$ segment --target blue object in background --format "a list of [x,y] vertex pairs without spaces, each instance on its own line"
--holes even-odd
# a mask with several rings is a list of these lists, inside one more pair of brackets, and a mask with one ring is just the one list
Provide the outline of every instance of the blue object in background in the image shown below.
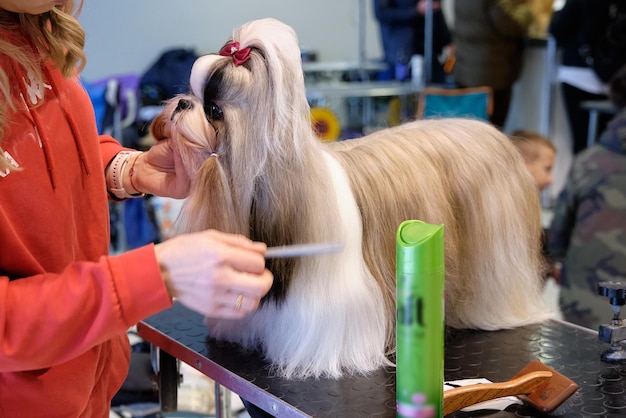
[[458,117],[488,120],[493,110],[492,88],[485,86],[471,88],[449,88],[427,87],[420,94],[418,105],[417,118],[420,119]]
[[106,98],[107,86],[107,80],[101,80],[101,81],[92,83],[85,80],[81,79],[82,84],[86,90],[91,100],[95,113],[97,127],[99,133],[102,133],[104,129],[104,122],[109,111],[112,115],[113,109],[107,102]]

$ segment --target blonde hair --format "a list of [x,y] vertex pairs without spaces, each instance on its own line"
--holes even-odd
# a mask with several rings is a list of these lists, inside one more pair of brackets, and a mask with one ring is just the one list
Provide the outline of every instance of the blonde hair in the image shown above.
[[525,162],[529,163],[535,161],[539,156],[539,150],[540,146],[544,146],[550,149],[556,154],[556,148],[553,142],[548,138],[538,133],[524,130],[514,130],[509,136],[510,140],[516,147],[524,159]]
[[[0,25],[2,29],[25,33],[36,48],[40,55],[36,56],[31,52],[0,38],[0,54],[6,56],[38,79],[42,79],[42,62],[51,61],[62,73],[66,77],[70,77],[83,69],[85,64],[84,43],[85,39],[84,32],[76,18],[82,6],[83,0],[69,0],[62,6],[56,6],[48,12],[38,15],[11,12],[4,10],[0,10]],[[15,108],[11,92],[10,79],[4,69],[0,68],[0,94],[2,98],[0,102],[0,171],[10,168],[16,169],[4,156],[2,145],[4,138],[4,130],[10,110]]]

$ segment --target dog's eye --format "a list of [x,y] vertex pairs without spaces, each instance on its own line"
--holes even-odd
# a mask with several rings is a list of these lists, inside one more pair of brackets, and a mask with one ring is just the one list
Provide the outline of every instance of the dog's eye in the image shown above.
[[217,105],[213,102],[209,102],[204,105],[204,109],[206,114],[208,118],[215,120],[223,120],[224,117],[222,109]]

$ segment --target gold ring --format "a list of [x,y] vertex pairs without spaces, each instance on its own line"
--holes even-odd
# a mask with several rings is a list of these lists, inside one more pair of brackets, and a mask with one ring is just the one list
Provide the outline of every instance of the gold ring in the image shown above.
[[243,294],[238,294],[235,305],[235,310],[239,310],[241,307],[243,299]]

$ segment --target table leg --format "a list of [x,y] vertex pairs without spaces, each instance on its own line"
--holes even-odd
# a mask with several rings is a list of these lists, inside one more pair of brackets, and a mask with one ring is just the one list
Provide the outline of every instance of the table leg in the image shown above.
[[230,391],[219,384],[220,383],[215,382],[215,416],[218,418],[231,418],[231,401],[230,397],[231,395]]
[[369,128],[376,127],[378,121],[374,121],[374,116],[375,112],[373,99],[370,97],[364,97],[363,100],[363,107],[362,124],[362,128],[371,127]]
[[159,400],[162,412],[173,412],[177,410],[177,391],[179,380],[179,376],[177,364],[177,359],[169,354],[162,350],[159,350],[159,370],[158,374],[159,388]]
[[587,145],[588,147],[592,146],[595,142],[597,130],[598,116],[598,110],[589,109],[589,123],[588,128]]

